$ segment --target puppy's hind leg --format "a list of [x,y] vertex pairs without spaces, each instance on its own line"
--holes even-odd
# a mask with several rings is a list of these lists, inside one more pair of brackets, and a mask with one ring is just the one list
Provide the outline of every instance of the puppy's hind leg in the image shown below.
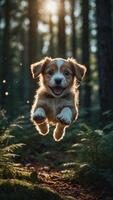
[[47,134],[48,134],[49,130],[49,124],[46,122],[43,123],[38,125],[36,124],[35,123],[36,127],[37,131],[38,129],[39,134],[43,135],[43,136]]
[[53,134],[54,140],[58,142],[58,141],[62,140],[65,134],[66,125],[61,123],[57,123],[56,127]]

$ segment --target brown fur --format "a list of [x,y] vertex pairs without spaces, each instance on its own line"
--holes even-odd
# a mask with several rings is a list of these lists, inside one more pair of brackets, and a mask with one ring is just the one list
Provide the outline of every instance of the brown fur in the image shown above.
[[[55,73],[57,69],[57,67],[54,62],[53,64],[51,61],[55,60],[47,57],[41,61],[31,65],[31,69],[33,76],[33,78],[37,78],[40,74],[40,86],[36,93],[34,104],[33,104],[31,112],[31,119],[35,125],[37,130],[39,131],[39,133],[44,135],[48,133],[49,129],[48,130],[49,124],[53,124],[57,126],[56,127],[54,131],[54,138],[57,142],[58,141],[62,139],[65,133],[65,129],[71,124],[66,124],[57,118],[57,115],[61,112],[63,108],[67,107],[71,109],[72,113],[72,118],[71,123],[78,118],[78,100],[79,99],[78,80],[80,84],[80,82],[83,78],[86,72],[86,70],[85,66],[83,66],[77,63],[74,59],[70,58],[66,60],[64,60],[64,64],[61,66],[60,71],[62,74],[66,70],[70,71],[68,77],[64,77],[68,80],[68,85],[61,96],[57,98],[53,95],[52,94],[51,89],[48,87],[51,76],[51,74],[47,74],[48,70],[50,70]],[[44,109],[46,116],[41,122],[34,119],[33,117],[33,113],[40,107]]]

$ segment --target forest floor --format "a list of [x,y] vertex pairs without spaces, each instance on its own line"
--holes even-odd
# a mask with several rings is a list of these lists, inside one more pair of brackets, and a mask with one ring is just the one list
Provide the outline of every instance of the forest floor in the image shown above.
[[[38,142],[36,146],[36,138],[35,138],[33,143],[28,144],[25,148],[23,161],[22,161],[26,167],[30,170],[34,171],[36,174],[36,178],[39,185],[40,186],[49,188],[56,192],[65,200],[71,199],[74,200],[113,200],[113,192],[111,188],[105,183],[101,181],[97,180],[94,184],[92,183],[88,185],[87,184],[83,184],[83,180],[81,183],[77,176],[76,171],[76,167],[77,163],[75,161],[76,154],[72,147],[77,142],[72,139],[63,139],[65,140],[59,143],[52,142],[53,139],[51,137],[51,142],[49,141],[51,136],[47,137],[49,136],[42,137],[44,136],[37,136]],[[27,152],[29,149],[29,157]],[[36,159],[37,152],[38,154],[37,158]]]
[[84,188],[84,187],[76,183],[73,183],[69,180],[67,179],[66,181],[63,177],[63,172],[59,170],[55,169],[49,169],[48,167],[35,165],[34,167],[37,173],[37,177],[39,182],[40,182],[40,186],[48,187],[55,191],[64,199],[68,199],[87,200],[93,200],[100,199],[100,195],[97,193],[92,193],[89,188]]
[[[80,175],[78,171],[80,168],[80,160],[77,160],[77,152],[75,147],[77,143],[77,126],[73,125],[70,129],[67,130],[66,135],[62,141],[58,142],[54,142],[52,135],[52,131],[46,136],[42,136],[38,134],[32,124],[26,118],[22,117],[23,118],[19,118],[17,122],[15,121],[12,125],[14,134],[17,143],[21,142],[25,144],[19,152],[15,162],[19,165],[19,170],[17,170],[17,175],[12,178],[11,176],[7,175],[0,180],[0,200],[16,200],[20,199],[33,200],[91,200],[113,200],[113,189],[109,185],[104,179],[99,180],[99,176],[95,174],[88,176],[84,177],[84,173]],[[32,177],[27,177],[26,170],[31,173]],[[19,174],[21,169],[26,173],[20,176]]]

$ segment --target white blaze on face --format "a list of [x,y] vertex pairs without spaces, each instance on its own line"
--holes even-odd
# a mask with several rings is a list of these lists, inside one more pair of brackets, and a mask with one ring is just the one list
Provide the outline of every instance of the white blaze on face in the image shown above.
[[64,63],[64,60],[60,59],[57,59],[53,62],[58,66],[58,70],[59,72],[61,67]]
[[64,60],[59,58],[60,59],[57,59],[53,60],[53,62],[57,67],[58,69],[52,77],[50,82],[51,86],[55,87],[54,86],[56,85],[55,80],[56,79],[61,79],[62,81],[61,80],[61,85],[59,86],[64,87],[66,86],[66,80],[63,74],[60,70],[61,66],[64,64]]

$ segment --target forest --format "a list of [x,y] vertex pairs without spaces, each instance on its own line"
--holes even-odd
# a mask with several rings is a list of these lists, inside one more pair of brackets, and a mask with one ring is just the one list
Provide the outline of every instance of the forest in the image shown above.
[[[113,0],[18,0],[0,0],[0,200],[57,200],[113,200],[113,90]],[[86,76],[80,87],[80,99],[79,118],[67,130],[65,137],[59,142],[54,141],[52,135],[53,126],[51,127],[50,132],[47,136],[41,136],[35,128],[30,119],[30,112],[34,99],[35,92],[39,85],[33,79],[31,74],[30,65],[35,62],[39,61],[47,56],[53,58],[60,57],[65,59],[70,58],[74,58],[80,63],[86,66],[87,70]]]

